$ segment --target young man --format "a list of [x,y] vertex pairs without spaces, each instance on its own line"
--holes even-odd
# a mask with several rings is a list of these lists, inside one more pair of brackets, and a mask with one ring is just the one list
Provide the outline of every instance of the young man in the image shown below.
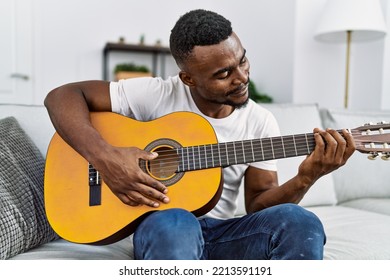
[[[160,205],[170,203],[168,188],[141,170],[138,164],[139,159],[154,160],[159,155],[141,150],[135,147],[121,148],[109,145],[92,126],[89,119],[89,111],[113,111],[143,121],[151,120],[176,111],[191,111],[205,117],[214,127],[219,141],[223,142],[274,136],[279,134],[277,123],[269,112],[248,98],[249,65],[244,48],[227,19],[213,12],[202,10],[195,10],[187,13],[178,20],[171,33],[170,48],[180,70],[178,75],[164,80],[157,78],[143,78],[124,80],[118,82],[88,81],[64,85],[50,92],[45,101],[52,121],[59,134],[100,172],[105,182],[116,196],[130,207],[145,205],[158,209]],[[341,135],[335,131],[315,129],[316,149],[301,163],[297,175],[282,185],[278,185],[275,161],[235,165],[223,169],[224,184],[221,198],[215,207],[203,217],[198,218],[184,209],[172,209],[153,212],[143,220],[134,233],[134,250],[136,259],[322,259],[325,236],[322,225],[317,217],[297,204],[317,179],[343,165],[354,151],[355,145],[350,135],[345,130]],[[244,181],[247,215],[239,218],[233,217],[238,189],[242,180]]]

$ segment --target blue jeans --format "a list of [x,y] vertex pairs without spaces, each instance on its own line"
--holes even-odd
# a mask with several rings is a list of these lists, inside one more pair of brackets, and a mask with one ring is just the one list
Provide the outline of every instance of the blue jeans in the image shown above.
[[134,234],[134,253],[136,259],[151,259],[158,260],[167,259],[171,260],[176,259],[190,260],[195,259],[236,259],[247,260],[251,259],[266,260],[270,259],[283,260],[291,259],[296,260],[323,259],[323,247],[325,243],[325,233],[321,222],[313,213],[295,204],[281,204],[238,218],[223,220],[209,218],[198,219],[191,213],[182,209],[173,209],[155,212],[149,215],[139,226]]

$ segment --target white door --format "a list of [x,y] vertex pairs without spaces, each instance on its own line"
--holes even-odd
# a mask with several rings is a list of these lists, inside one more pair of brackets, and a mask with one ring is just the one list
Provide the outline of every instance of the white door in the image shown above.
[[33,50],[32,37],[33,25],[32,16],[32,1],[16,0],[1,0],[0,3],[0,103],[8,103],[29,104],[33,103]]

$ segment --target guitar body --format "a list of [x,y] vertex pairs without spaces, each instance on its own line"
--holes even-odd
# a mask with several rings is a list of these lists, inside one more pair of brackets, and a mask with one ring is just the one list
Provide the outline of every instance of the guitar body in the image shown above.
[[[48,150],[45,170],[44,195],[46,212],[49,222],[58,235],[70,242],[92,244],[107,244],[115,242],[131,234],[146,215],[156,211],[174,208],[184,208],[198,216],[206,213],[213,208],[220,196],[221,190],[221,167],[211,168],[187,172],[172,173],[160,180],[167,183],[170,203],[161,205],[158,209],[145,206],[132,207],[124,204],[114,195],[104,182],[101,182],[100,201],[99,205],[90,205],[89,168],[89,163],[73,149],[56,133],[53,137]],[[91,113],[92,123],[110,145],[125,147],[135,146],[141,149],[156,151],[171,149],[173,145],[187,146],[217,143],[215,132],[209,123],[204,118],[192,113],[180,112],[171,114],[149,122],[141,122],[113,113]],[[151,170],[146,163],[146,171]]]

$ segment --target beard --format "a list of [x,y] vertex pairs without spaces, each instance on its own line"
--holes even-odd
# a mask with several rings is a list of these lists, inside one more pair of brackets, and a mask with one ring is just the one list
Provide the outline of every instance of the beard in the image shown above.
[[248,103],[250,98],[250,94],[248,86],[250,81],[249,76],[248,79],[246,83],[245,84],[241,84],[240,86],[233,90],[228,92],[227,95],[228,96],[239,92],[244,88],[246,87],[247,89],[247,99],[242,102],[235,102],[231,100],[227,100],[221,104],[232,106],[235,109],[239,109],[244,108],[246,107]]
[[249,98],[249,94],[248,92],[248,96],[245,101],[238,103],[240,102],[235,102],[228,100],[222,104],[226,105],[229,105],[233,107],[235,109],[241,109],[246,107],[249,102],[250,96]]

